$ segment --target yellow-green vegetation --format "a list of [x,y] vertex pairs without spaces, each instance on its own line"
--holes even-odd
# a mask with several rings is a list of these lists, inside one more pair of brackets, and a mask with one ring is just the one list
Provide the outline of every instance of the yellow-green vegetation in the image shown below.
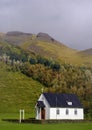
[[60,62],[71,63],[75,65],[88,65],[92,64],[92,56],[89,56],[85,57],[85,54],[83,57],[79,52],[79,51],[72,49],[64,45],[63,44],[56,41],[52,42],[41,41],[39,40],[35,37],[35,38],[25,42],[20,45],[20,47],[26,50],[31,51],[37,54],[42,55],[49,58],[49,57]]
[[31,130],[29,129],[34,130],[48,130],[46,129],[51,130],[53,129],[54,130],[91,130],[92,128],[92,123],[69,123],[55,124],[41,124],[43,125],[39,124],[40,125],[36,124],[17,124],[7,123],[3,123],[1,124],[0,125],[0,129],[3,130]]
[[[26,42],[22,44],[21,45],[22,48],[28,50],[35,52],[37,54],[42,55],[46,57],[51,57],[55,60],[58,60],[59,62],[64,61],[62,62],[73,63],[77,64],[78,63],[77,60],[81,61],[80,57],[77,55],[76,54],[76,50],[74,50],[63,45],[63,44],[56,42],[48,42],[40,41],[36,39],[33,41],[32,40],[27,42]],[[81,64],[80,62],[79,64]]]
[[15,72],[11,71],[11,70],[10,66],[5,65],[4,63],[0,62],[0,112],[16,112],[20,110],[18,109],[25,109],[26,112],[28,112],[32,113],[34,109],[35,104],[40,93],[41,93],[41,88],[42,90],[43,84],[42,86],[39,82],[35,81],[32,79],[26,76],[19,72]]

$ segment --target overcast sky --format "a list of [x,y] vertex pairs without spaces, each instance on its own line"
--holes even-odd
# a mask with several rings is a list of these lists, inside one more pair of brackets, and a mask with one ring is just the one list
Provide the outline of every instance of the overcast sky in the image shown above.
[[92,48],[92,0],[0,0],[0,32],[15,31],[19,31],[28,32],[36,34],[40,32],[48,33],[50,35],[57,40],[64,43],[65,44],[72,48],[81,50],[89,48]]

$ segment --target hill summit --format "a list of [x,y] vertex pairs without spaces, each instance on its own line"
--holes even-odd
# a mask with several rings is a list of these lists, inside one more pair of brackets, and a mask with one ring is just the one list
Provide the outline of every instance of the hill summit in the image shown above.
[[40,40],[50,42],[54,42],[55,41],[54,38],[53,38],[49,35],[47,33],[43,33],[41,32],[37,34],[37,39]]
[[18,31],[9,31],[11,32],[7,32],[6,35],[7,36],[24,36],[22,35],[26,36],[24,35],[28,36],[33,34],[29,33],[26,33]]

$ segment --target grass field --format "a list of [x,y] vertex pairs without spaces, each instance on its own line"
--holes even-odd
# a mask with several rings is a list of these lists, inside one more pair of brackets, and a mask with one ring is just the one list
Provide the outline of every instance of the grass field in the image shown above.
[[[19,113],[0,113],[0,130],[92,130],[92,123],[64,123],[50,124],[36,124],[26,123],[28,124],[20,123],[22,124],[18,123],[14,123],[3,121],[1,120],[4,119],[18,119],[19,117]],[[27,113],[26,116],[26,118],[30,117],[30,114]]]
[[54,124],[16,124],[3,122],[0,124],[0,130],[92,130],[92,123],[68,123]]

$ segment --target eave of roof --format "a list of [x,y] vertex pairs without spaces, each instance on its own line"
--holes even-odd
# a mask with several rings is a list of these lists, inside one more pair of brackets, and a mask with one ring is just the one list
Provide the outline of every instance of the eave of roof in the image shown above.
[[44,101],[37,101],[37,107],[42,108],[46,107],[44,106],[46,105],[42,102]]

